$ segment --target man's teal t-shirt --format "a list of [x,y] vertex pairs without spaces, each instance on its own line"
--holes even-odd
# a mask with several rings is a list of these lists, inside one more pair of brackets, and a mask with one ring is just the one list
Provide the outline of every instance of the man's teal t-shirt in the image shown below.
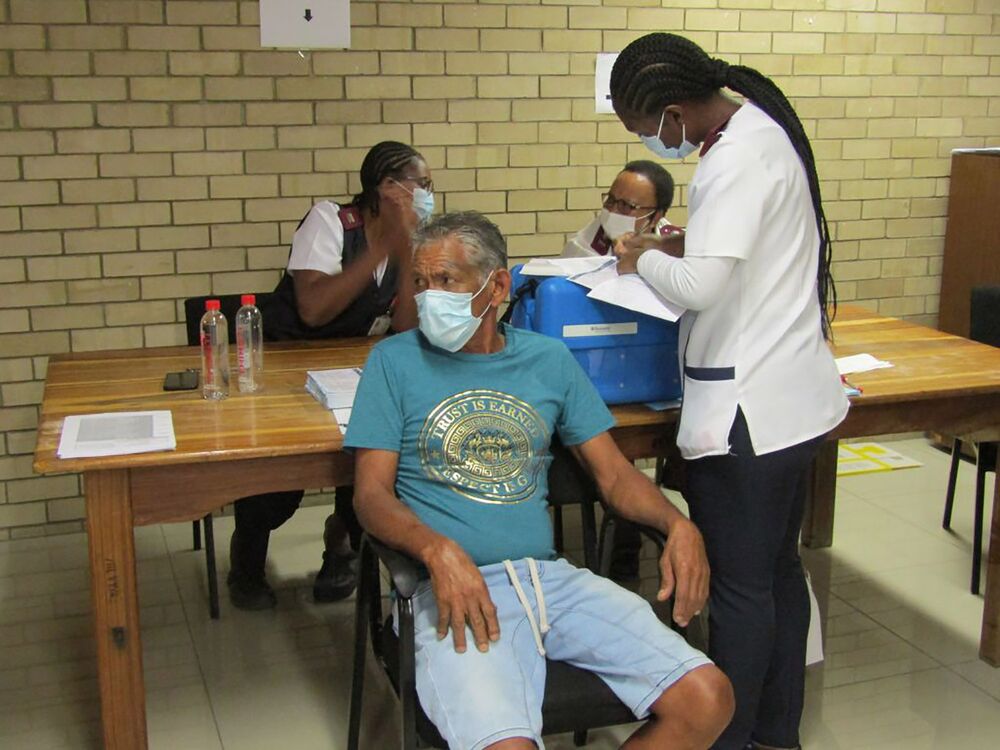
[[345,447],[389,450],[399,454],[396,491],[401,500],[428,526],[459,543],[478,565],[528,557],[551,559],[554,555],[552,529],[547,509],[547,474],[551,458],[548,447],[554,429],[565,445],[577,445],[611,428],[615,421],[594,387],[562,341],[504,325],[505,347],[494,354],[451,353],[432,346],[417,329],[383,340],[373,348],[363,371],[344,442]]

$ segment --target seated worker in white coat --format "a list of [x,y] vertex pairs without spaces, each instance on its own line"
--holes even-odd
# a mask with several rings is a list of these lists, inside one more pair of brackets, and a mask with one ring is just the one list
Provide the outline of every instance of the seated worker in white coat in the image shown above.
[[556,558],[546,499],[550,441],[555,431],[593,477],[606,501],[624,517],[661,529],[668,537],[660,563],[662,600],[675,590],[674,620],[684,624],[703,606],[709,575],[700,533],[622,454],[608,432],[615,420],[563,342],[497,322],[497,311],[510,289],[506,244],[498,228],[478,212],[444,215],[414,232],[413,274],[420,327],[378,342],[364,367],[344,445],[355,450],[355,508],[362,526],[377,538],[421,562],[429,575],[414,594],[416,687],[422,706],[452,748],[467,750],[526,750],[543,747],[540,735],[546,656],[595,672],[644,723],[624,744],[623,748],[707,748],[728,722],[733,709],[730,685],[722,672],[658,619],[646,600],[593,573]]
[[626,233],[642,234],[655,233],[662,235],[679,234],[684,230],[667,221],[665,215],[672,203],[674,191],[674,182],[670,174],[660,165],[648,160],[636,160],[628,163],[616,177],[608,191],[602,194],[602,209],[594,219],[567,242],[562,252],[562,257],[577,257],[595,255],[608,255],[613,248],[614,241]]
[[[648,160],[636,160],[626,164],[605,193],[601,195],[602,208],[596,217],[568,241],[562,252],[562,257],[577,257],[610,254],[615,240],[627,234],[654,234],[659,236],[680,235],[683,230],[669,222],[665,216],[672,203],[675,185],[671,175],[663,166]],[[631,523],[619,522],[615,527],[610,577],[617,582],[634,587],[639,578],[640,533]],[[562,488],[557,486],[553,489],[558,493]]]

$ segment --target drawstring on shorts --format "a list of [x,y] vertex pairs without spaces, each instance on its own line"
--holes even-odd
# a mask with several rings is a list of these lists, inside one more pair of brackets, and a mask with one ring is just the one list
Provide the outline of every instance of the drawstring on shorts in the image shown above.
[[526,560],[539,614],[537,622],[513,564],[509,559],[502,561],[519,601],[525,612],[534,637],[539,655],[546,656],[541,636],[550,630],[542,586],[540,580],[536,561],[529,556]]

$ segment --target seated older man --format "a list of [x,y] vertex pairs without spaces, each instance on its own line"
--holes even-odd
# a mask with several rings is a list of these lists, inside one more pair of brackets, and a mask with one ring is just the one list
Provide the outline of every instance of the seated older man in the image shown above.
[[707,748],[728,724],[733,705],[730,683],[718,668],[657,619],[648,602],[615,584],[556,557],[546,499],[550,441],[554,429],[593,476],[607,502],[625,518],[661,529],[668,537],[661,561],[661,601],[675,592],[674,620],[685,625],[706,600],[709,573],[700,533],[621,453],[608,433],[614,418],[562,342],[497,323],[497,310],[510,290],[505,241],[496,226],[476,212],[441,216],[415,233],[413,269],[420,328],[385,340],[374,347],[364,370],[344,444],[356,450],[355,503],[360,522],[372,535],[420,560],[430,575],[415,594],[417,691],[424,709],[453,749],[524,750],[543,747],[540,734],[546,655],[597,673],[644,724],[625,742],[624,748]]

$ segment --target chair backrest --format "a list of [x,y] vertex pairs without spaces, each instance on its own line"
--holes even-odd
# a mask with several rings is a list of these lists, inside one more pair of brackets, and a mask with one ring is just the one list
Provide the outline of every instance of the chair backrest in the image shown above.
[[[241,305],[241,294],[227,294],[225,295],[210,295],[186,298],[184,302],[186,334],[188,345],[195,346],[200,344],[200,333],[199,326],[201,318],[205,311],[205,301],[211,299],[218,299],[220,303],[220,309],[226,318],[230,343],[235,341],[235,316]],[[255,292],[258,307],[268,298],[272,295],[272,292]]]
[[970,339],[1000,348],[1000,285],[981,285],[975,287],[971,290],[970,313]]

